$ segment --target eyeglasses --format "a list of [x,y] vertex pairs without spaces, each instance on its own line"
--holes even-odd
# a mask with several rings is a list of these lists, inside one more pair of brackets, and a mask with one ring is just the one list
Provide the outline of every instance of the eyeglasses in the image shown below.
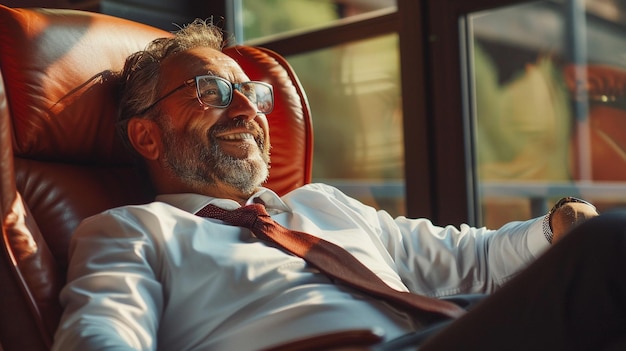
[[228,107],[232,101],[234,89],[240,92],[257,107],[257,113],[269,114],[273,109],[274,102],[272,85],[258,81],[251,81],[239,83],[232,83],[224,78],[208,75],[203,75],[192,78],[186,81],[181,85],[161,97],[148,107],[142,111],[139,115],[145,114],[160,102],[176,92],[184,88],[195,84],[197,98],[201,105],[222,108]]

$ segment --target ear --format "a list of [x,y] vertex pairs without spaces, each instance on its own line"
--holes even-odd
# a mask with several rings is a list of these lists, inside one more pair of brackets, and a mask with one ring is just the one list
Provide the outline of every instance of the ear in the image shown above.
[[160,136],[160,130],[154,121],[143,118],[131,118],[128,122],[128,126],[127,131],[129,140],[134,149],[142,156],[146,159],[150,160],[154,160],[158,159],[160,152],[161,139]]

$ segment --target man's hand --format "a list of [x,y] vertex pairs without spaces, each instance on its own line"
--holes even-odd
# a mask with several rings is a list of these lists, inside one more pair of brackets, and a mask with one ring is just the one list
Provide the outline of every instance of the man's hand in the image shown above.
[[553,238],[552,242],[553,244],[557,242],[566,235],[568,231],[576,225],[598,215],[596,208],[586,203],[576,202],[567,202],[552,212],[550,222],[553,234]]

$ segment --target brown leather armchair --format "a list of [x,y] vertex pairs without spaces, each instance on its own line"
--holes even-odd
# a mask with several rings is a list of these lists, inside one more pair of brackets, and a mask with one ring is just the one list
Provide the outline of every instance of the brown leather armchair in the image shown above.
[[[61,313],[57,296],[65,280],[67,246],[73,231],[82,219],[111,207],[148,201],[152,196],[142,191],[145,181],[136,174],[131,161],[114,132],[116,80],[113,72],[120,70],[127,55],[143,48],[152,39],[171,34],[145,25],[100,14],[69,10],[33,9],[14,9],[0,5],[0,219],[2,227],[0,250],[0,351],[48,350]],[[312,129],[307,99],[294,73],[284,59],[275,53],[262,48],[240,46],[226,49],[227,54],[236,59],[252,79],[266,81],[275,87],[276,107],[269,117],[273,147],[271,175],[267,186],[281,194],[311,181]]]

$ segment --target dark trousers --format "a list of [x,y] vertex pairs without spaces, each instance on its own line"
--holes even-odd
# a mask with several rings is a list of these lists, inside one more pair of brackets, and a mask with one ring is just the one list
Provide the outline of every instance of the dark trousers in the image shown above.
[[[483,351],[500,350],[626,350],[626,211],[616,211],[599,216],[580,225],[533,263],[495,293],[478,303],[465,316],[438,329],[422,343],[419,333],[414,336],[416,340],[409,349],[394,345],[395,350],[414,349],[419,345],[419,351],[431,351],[478,350]],[[410,337],[402,342],[408,346]]]

